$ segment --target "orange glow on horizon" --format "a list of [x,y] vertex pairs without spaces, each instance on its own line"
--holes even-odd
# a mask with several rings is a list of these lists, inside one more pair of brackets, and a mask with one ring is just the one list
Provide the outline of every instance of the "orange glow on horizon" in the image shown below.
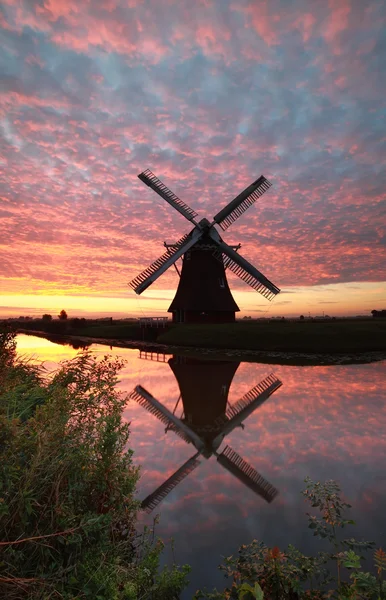
[[[271,303],[255,292],[247,290],[232,290],[233,295],[240,308],[237,318],[249,315],[255,318],[278,316],[297,316],[301,314],[314,316],[324,314],[332,316],[366,315],[370,316],[371,310],[383,308],[386,304],[386,282],[371,283],[354,282],[319,286],[285,288]],[[63,307],[70,317],[99,317],[110,316],[117,318],[168,315],[167,310],[176,290],[160,290],[152,288],[139,297],[129,289],[126,296],[112,297],[93,295],[43,295],[0,295],[0,318],[24,316],[38,317],[47,312],[56,317]]]

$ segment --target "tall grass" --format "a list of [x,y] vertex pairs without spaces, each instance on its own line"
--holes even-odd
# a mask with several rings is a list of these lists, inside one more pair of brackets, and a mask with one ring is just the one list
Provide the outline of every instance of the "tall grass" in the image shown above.
[[0,332],[0,596],[11,600],[19,598],[50,599],[90,598],[102,600],[149,598],[165,599],[176,598],[184,585],[187,570],[173,567],[160,573],[158,569],[162,546],[160,542],[152,545],[148,535],[138,536],[135,530],[137,507],[134,494],[139,472],[132,462],[132,451],[128,449],[129,426],[121,417],[127,399],[116,390],[116,382],[123,361],[106,356],[99,361],[87,350],[64,364],[49,378],[42,370],[16,360],[14,335]]

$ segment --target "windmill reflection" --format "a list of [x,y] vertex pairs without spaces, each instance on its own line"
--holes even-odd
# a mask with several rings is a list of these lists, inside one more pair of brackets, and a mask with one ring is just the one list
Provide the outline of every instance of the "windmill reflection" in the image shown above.
[[[142,501],[141,507],[149,513],[190,473],[200,464],[199,456],[208,459],[214,454],[219,464],[227,470],[255,493],[271,503],[279,491],[271,484],[229,446],[225,447],[221,454],[217,452],[225,437],[237,427],[244,427],[243,422],[282,385],[281,381],[272,373],[231,406],[228,400],[229,389],[240,362],[210,361],[179,356],[174,356],[167,360],[166,355],[141,352],[139,358],[168,363],[178,382],[180,395],[172,412],[140,385],[136,386],[130,397],[165,424],[165,432],[172,431],[189,444],[195,447],[196,453],[190,458],[159,487]],[[177,417],[177,411],[182,409],[181,415]]]

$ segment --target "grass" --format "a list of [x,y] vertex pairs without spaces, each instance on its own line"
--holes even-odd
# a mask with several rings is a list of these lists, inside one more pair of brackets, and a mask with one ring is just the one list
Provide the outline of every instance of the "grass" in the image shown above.
[[239,321],[229,324],[199,324],[169,325],[168,329],[148,327],[144,329],[132,322],[118,321],[110,323],[71,319],[63,322],[55,321],[48,323],[41,321],[14,324],[15,329],[21,328],[30,331],[43,331],[49,334],[76,337],[100,338],[106,340],[144,341],[190,348],[209,348],[215,350],[232,349],[236,350],[320,354],[357,354],[376,351],[386,351],[386,319],[366,319],[360,320],[348,319],[325,321]]
[[17,360],[14,334],[0,331],[0,597],[10,600],[88,600],[176,600],[186,583],[187,568],[169,567],[159,568],[163,543],[154,539],[153,529],[149,529],[141,535],[136,532],[137,503],[134,498],[138,472],[132,461],[132,452],[127,446],[129,439],[129,426],[122,416],[128,399],[116,389],[117,378],[124,361],[106,356],[99,360],[87,350],[74,359],[61,364],[55,373],[47,375],[42,368]]
[[138,339],[139,331],[138,326],[123,324],[111,325],[96,325],[75,330],[73,333],[80,336],[93,337],[97,337],[109,339]]
[[157,342],[167,344],[194,347],[225,349],[238,349],[256,351],[296,352],[313,353],[356,353],[374,351],[386,351],[386,321],[374,320],[359,321],[349,320],[323,322],[296,322],[290,321],[268,322],[238,322],[230,324],[210,325],[177,325],[158,336]]

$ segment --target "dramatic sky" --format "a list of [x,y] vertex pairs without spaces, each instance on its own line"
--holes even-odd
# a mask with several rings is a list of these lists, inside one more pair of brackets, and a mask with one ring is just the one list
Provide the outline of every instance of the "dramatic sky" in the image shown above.
[[163,241],[175,241],[189,229],[188,223],[136,177],[147,166],[202,217],[210,217],[262,173],[274,186],[224,234],[227,243],[242,243],[241,253],[284,291],[271,304],[232,275],[230,281],[244,315],[313,313],[356,314],[386,307],[386,151],[386,3],[379,0],[2,0],[0,11],[1,45],[0,128],[1,133],[0,244],[0,314],[37,314],[41,311],[66,309],[73,314],[164,314],[178,282],[173,268],[139,298],[126,284],[163,252]]

